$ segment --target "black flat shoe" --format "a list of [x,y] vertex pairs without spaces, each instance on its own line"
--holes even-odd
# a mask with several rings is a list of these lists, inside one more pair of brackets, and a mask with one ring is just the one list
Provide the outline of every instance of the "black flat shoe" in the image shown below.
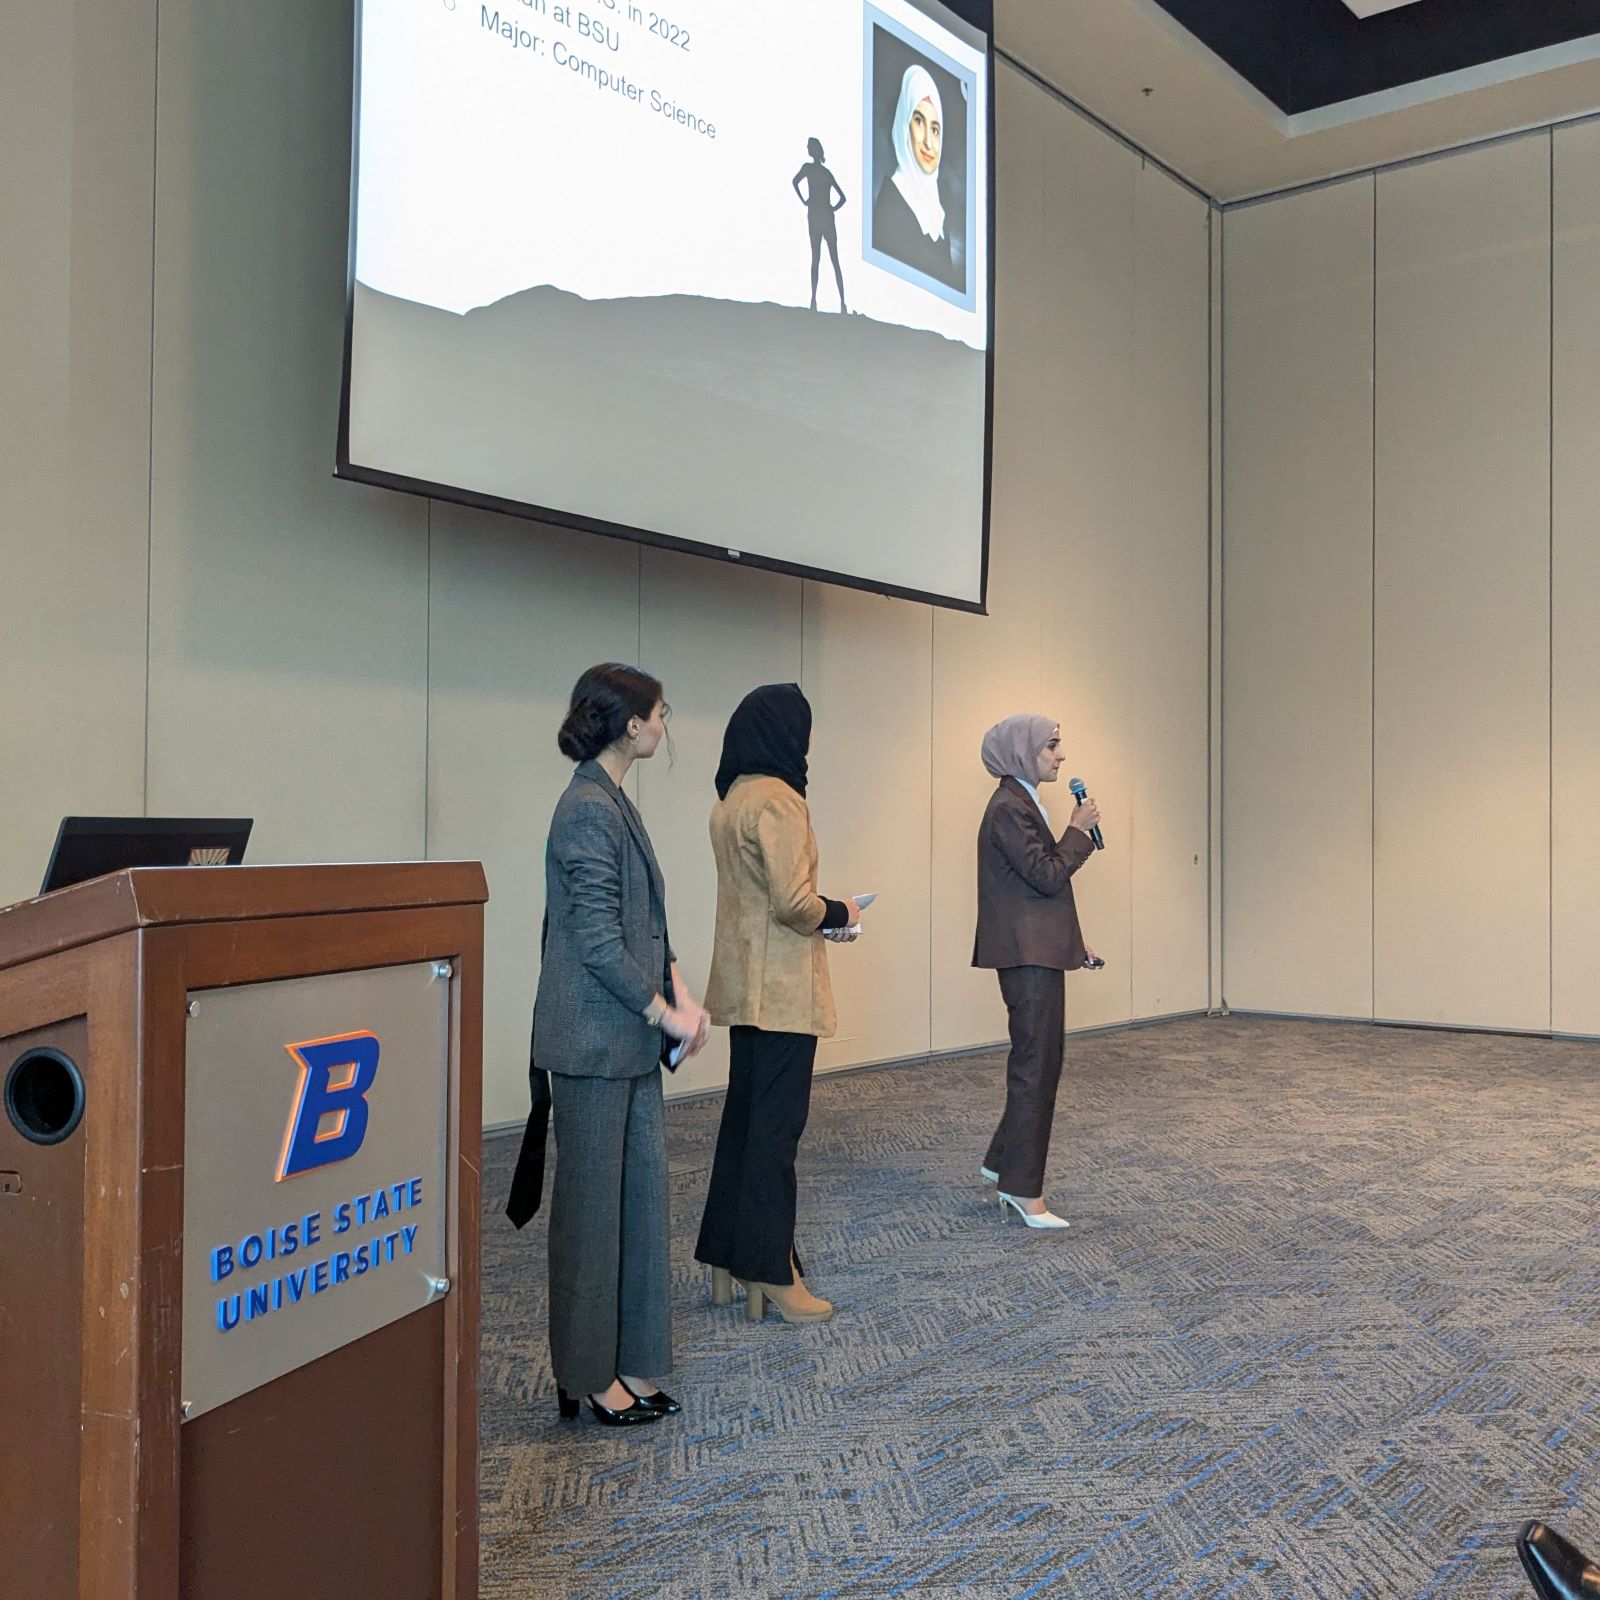
[[1517,1554],[1535,1592],[1544,1600],[1600,1600],[1600,1569],[1569,1541],[1541,1522],[1533,1519],[1523,1527],[1516,1541]]
[[[604,1405],[592,1396],[586,1397],[591,1411],[598,1422],[607,1426],[629,1426],[657,1421],[668,1414],[665,1408],[647,1404],[635,1396],[628,1407],[615,1410]],[[579,1417],[580,1400],[558,1387],[559,1416],[565,1421]]]
[[677,1415],[681,1410],[681,1404],[664,1391],[659,1389],[652,1395],[639,1395],[624,1382],[624,1387],[633,1395],[636,1404],[646,1406],[664,1415]]

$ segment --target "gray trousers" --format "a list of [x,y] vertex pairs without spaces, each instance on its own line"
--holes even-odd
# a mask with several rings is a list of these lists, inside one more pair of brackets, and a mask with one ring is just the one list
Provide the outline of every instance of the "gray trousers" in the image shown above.
[[617,1079],[550,1075],[557,1154],[549,1227],[549,1339],[556,1382],[573,1396],[603,1392],[620,1373],[659,1378],[671,1370],[667,1168],[661,1078],[655,1071],[640,1077]]
[[999,984],[1007,1007],[1011,1047],[1007,1062],[1005,1109],[985,1156],[984,1165],[998,1174],[998,1190],[1024,1198],[1041,1197],[1064,1050],[1065,975],[1061,970],[1031,966],[998,969]]

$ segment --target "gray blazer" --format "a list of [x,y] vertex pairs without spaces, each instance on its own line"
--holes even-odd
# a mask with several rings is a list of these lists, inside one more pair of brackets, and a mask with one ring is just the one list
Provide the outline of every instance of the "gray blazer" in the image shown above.
[[645,1023],[642,1014],[658,991],[666,995],[667,969],[674,958],[667,932],[664,883],[645,826],[635,807],[595,760],[579,764],[553,815],[546,848],[546,929],[534,1016],[533,1059],[538,1069],[568,1076],[626,1078],[646,1075],[659,1067],[662,1034]]

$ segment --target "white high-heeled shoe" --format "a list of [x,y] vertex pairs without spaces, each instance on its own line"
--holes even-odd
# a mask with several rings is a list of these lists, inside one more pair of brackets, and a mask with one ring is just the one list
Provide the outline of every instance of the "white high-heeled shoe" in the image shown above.
[[990,1169],[985,1166],[980,1166],[980,1176],[983,1181],[990,1184],[997,1184],[998,1180],[998,1172]]
[[1021,1202],[1013,1196],[997,1190],[997,1197],[1000,1203],[1003,1216],[1009,1221],[1009,1212],[1015,1212],[1028,1227],[1036,1229],[1068,1229],[1071,1223],[1047,1210],[1040,1213],[1031,1213],[1025,1210]]

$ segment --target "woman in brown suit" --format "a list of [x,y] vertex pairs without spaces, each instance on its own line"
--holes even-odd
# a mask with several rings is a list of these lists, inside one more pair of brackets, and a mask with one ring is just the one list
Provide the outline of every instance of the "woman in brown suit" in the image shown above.
[[1099,821],[1098,808],[1090,798],[1079,802],[1059,839],[1054,836],[1037,787],[1057,780],[1063,758],[1058,724],[1043,715],[1009,717],[988,731],[982,745],[983,766],[1000,781],[986,808],[978,838],[978,914],[973,967],[996,969],[1007,1009],[1010,1040],[1005,1109],[981,1168],[984,1180],[996,1183],[1003,1213],[1017,1213],[1030,1228],[1067,1228],[1068,1222],[1050,1212],[1042,1198],[1043,1178],[1063,1057],[1065,972],[1098,960],[1083,942],[1070,879],[1095,850],[1089,832]]
[[794,1246],[796,1199],[795,1156],[807,1120],[816,1041],[835,1032],[835,1014],[822,935],[849,940],[860,918],[856,902],[827,900],[817,892],[817,850],[805,799],[812,712],[797,684],[754,689],[735,709],[726,732],[709,826],[718,879],[715,937],[705,1006],[715,1023],[731,1028],[730,1077],[695,1257],[712,1268],[713,1303],[729,1304],[732,1278],[744,1283],[749,1318],[759,1320],[769,1299],[789,1322],[826,1321],[834,1307],[807,1291]]

